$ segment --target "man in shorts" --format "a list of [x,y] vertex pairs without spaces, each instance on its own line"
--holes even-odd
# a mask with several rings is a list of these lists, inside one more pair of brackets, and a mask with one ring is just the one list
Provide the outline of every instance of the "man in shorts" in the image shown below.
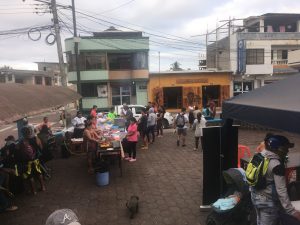
[[179,112],[176,116],[174,126],[175,130],[177,133],[177,146],[181,145],[180,144],[180,138],[182,141],[182,147],[185,147],[185,137],[187,134],[187,130],[188,118],[186,114],[186,109],[184,108],[183,107],[180,114]]

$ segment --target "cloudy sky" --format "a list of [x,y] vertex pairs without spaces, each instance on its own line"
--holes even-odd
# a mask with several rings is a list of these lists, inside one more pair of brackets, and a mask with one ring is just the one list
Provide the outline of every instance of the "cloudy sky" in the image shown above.
[[[93,31],[102,31],[113,25],[120,30],[139,30],[145,32],[144,35],[150,37],[150,71],[158,71],[158,52],[160,52],[161,71],[168,70],[171,63],[178,61],[183,69],[197,69],[197,60],[204,57],[205,49],[205,34],[207,30],[213,30],[216,26],[225,22],[219,22],[230,18],[241,19],[250,16],[255,16],[267,13],[300,13],[300,2],[296,0],[213,0],[101,0],[75,0],[76,10],[85,14],[77,14],[79,34],[83,36],[89,35]],[[47,45],[45,38],[52,32],[50,28],[52,15],[46,5],[33,0],[0,0],[0,66],[7,65],[17,69],[37,69],[33,62],[42,61],[58,62],[56,45]],[[67,9],[59,8],[59,15],[62,27],[62,40],[72,36],[71,12]],[[45,26],[38,41],[29,40],[28,29]],[[57,4],[71,5],[71,0],[57,0]],[[40,34],[33,29],[30,34],[30,38],[37,38]],[[239,19],[234,24],[240,24]],[[51,35],[48,40],[51,41]]]

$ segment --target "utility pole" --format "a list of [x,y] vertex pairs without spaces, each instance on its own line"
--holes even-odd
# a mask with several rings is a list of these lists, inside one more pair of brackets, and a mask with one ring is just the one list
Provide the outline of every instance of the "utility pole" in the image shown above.
[[61,40],[59,24],[56,5],[56,0],[51,0],[51,10],[52,8],[54,26],[56,39],[57,48],[59,63],[61,78],[62,86],[67,87],[67,82],[65,70],[63,55]]
[[219,63],[218,64],[219,59],[218,54],[219,50],[218,52],[218,31],[219,33],[218,29],[219,31],[218,24],[217,22],[216,27],[216,34],[215,49],[215,59],[216,63],[215,63],[217,71],[219,67],[218,65]]
[[[79,54],[78,56],[79,48],[79,40],[77,37],[77,28],[76,23],[75,6],[75,0],[72,0],[72,12],[73,22],[73,26],[74,34],[73,32],[74,39],[74,43],[75,59],[76,65],[77,83],[77,91],[80,95],[81,93],[81,80],[80,71]],[[80,98],[79,103],[79,110],[82,110],[82,101]]]
[[160,51],[158,52],[159,60],[159,74],[160,72]]

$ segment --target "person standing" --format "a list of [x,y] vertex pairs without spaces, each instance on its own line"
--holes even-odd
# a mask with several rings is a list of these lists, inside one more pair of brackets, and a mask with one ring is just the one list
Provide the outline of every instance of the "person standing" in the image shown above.
[[[154,108],[150,108],[149,111],[149,113],[147,123],[147,136],[148,142],[152,144],[153,142],[154,144],[155,138],[155,128],[157,116],[156,115],[154,112]],[[152,140],[153,141],[150,141],[150,134],[151,132]]]
[[200,111],[198,106],[195,106],[195,110],[193,111],[194,117],[195,118],[197,118],[197,114],[200,112],[202,111]]
[[265,148],[260,154],[264,157],[269,160],[269,163],[265,175],[261,175],[265,181],[263,186],[250,186],[251,197],[253,205],[256,211],[257,217],[257,225],[274,225],[278,224],[279,218],[279,213],[282,208],[287,214],[295,217],[296,219],[300,221],[300,212],[296,210],[291,203],[288,194],[286,185],[284,161],[290,148],[294,147],[294,144],[289,142],[289,141],[286,137],[279,135],[273,135],[265,138]]
[[140,133],[141,139],[142,137],[143,145],[141,149],[148,149],[148,142],[146,138],[147,132],[147,123],[148,119],[146,111],[146,109],[142,109],[142,115],[138,122],[138,130]]
[[129,156],[124,159],[127,160],[130,162],[135,162],[136,160],[136,146],[138,139],[137,122],[135,118],[133,116],[130,120],[130,123],[128,127],[128,132],[126,136],[128,143],[128,152]]
[[114,107],[111,107],[110,111],[107,116],[107,117],[109,120],[114,121],[114,120],[117,116],[115,112],[114,111]]
[[86,118],[81,115],[83,114],[79,111],[78,110],[77,115],[72,121],[73,127],[74,125],[74,130],[73,137],[76,138],[82,138],[83,136],[83,132],[85,128],[85,124]]
[[50,131],[51,131],[51,123],[49,121],[48,117],[44,117],[43,120],[43,122],[38,126],[38,130],[41,131],[42,128],[45,124]]
[[208,107],[209,112],[209,116],[213,119],[215,118],[216,114],[216,106],[214,101],[212,99],[209,103],[209,109]]
[[157,115],[157,137],[163,137],[163,122],[164,114],[162,108],[159,107]]
[[193,130],[195,130],[195,147],[194,149],[195,151],[198,150],[199,142],[199,138],[201,142],[201,148],[203,151],[203,128],[206,127],[206,121],[204,117],[205,116],[202,116],[201,112],[198,112],[198,113],[195,120],[194,121],[193,126]]
[[190,128],[192,128],[194,121],[196,117],[194,117],[194,112],[193,114],[194,110],[194,109],[191,105],[189,108],[188,121],[189,119]]
[[185,137],[187,134],[187,130],[188,118],[186,114],[186,108],[182,108],[181,113],[178,113],[176,116],[174,126],[175,132],[177,132],[177,146],[181,145],[180,144],[180,138],[182,141],[182,147],[184,147],[186,146],[185,141]]
[[97,117],[97,105],[93,105],[93,106],[90,112],[90,115],[95,118]]
[[89,121],[86,121],[86,128],[84,129],[83,136],[83,144],[85,152],[87,152],[88,174],[92,174],[94,173],[93,164],[96,158],[96,153],[98,141],[100,138],[93,127],[93,123],[91,120],[87,120]]
[[126,130],[127,130],[130,123],[131,118],[133,118],[133,114],[131,110],[129,108],[127,104],[123,104],[123,108],[121,114],[122,117],[126,120],[125,124]]

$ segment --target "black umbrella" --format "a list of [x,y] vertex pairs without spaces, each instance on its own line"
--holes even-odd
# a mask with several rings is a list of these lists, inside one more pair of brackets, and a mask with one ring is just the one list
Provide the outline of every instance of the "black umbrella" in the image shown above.
[[300,74],[298,74],[254,90],[250,92],[239,95],[223,102],[222,111],[223,118],[230,118],[239,120],[268,127],[295,133],[300,133]]

